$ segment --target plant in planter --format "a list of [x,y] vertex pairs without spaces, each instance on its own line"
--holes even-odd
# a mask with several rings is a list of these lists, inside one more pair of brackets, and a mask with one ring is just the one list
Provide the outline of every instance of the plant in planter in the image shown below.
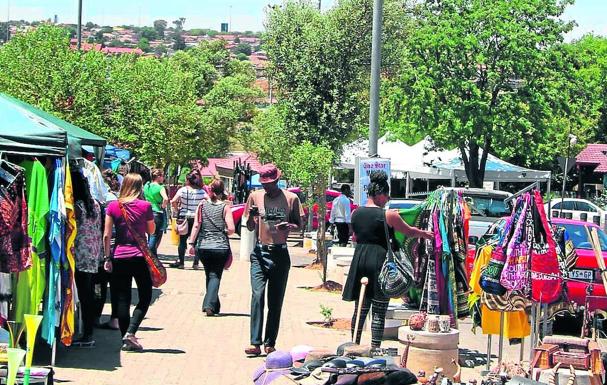
[[332,316],[333,308],[328,307],[323,305],[324,304],[320,304],[320,312],[326,325],[331,326],[334,320]]

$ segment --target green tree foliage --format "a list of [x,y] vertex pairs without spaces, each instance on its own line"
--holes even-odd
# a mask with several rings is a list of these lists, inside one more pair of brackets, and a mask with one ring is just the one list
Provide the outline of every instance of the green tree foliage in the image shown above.
[[140,39],[143,38],[148,39],[146,40],[150,41],[158,39],[159,34],[155,28],[149,27],[148,28],[147,26],[140,29],[139,34]]
[[158,20],[155,20],[153,23],[153,27],[156,31],[158,35],[160,38],[164,38],[165,32],[166,29],[168,24],[166,20],[160,20],[162,19]]
[[0,22],[0,42],[5,42],[7,39],[7,23],[5,22]]
[[[254,103],[260,92],[252,87],[254,79],[252,69],[235,60],[229,61],[229,53],[213,49],[190,50],[187,54],[196,55],[192,60],[201,62],[194,66],[180,65],[177,58],[164,59],[144,58],[133,55],[108,56],[96,51],[82,53],[69,49],[69,36],[66,30],[52,26],[42,26],[32,32],[17,36],[0,49],[0,90],[35,105],[83,128],[107,138],[109,142],[129,148],[141,159],[152,165],[164,166],[168,163],[182,164],[191,159],[222,155],[228,150],[231,135],[235,136],[237,129],[254,117]],[[214,74],[202,83],[196,70],[202,67],[205,60]],[[218,57],[226,57],[224,62]],[[202,98],[203,103],[196,104]]]
[[142,37],[139,41],[137,45],[137,47],[144,51],[145,52],[149,52],[151,49],[148,38]]
[[92,22],[88,22],[85,24],[85,28],[88,30],[90,30],[94,28],[98,27],[98,25]]
[[243,53],[245,56],[250,56],[252,52],[251,46],[249,44],[245,43],[240,43],[234,48],[234,52],[237,54]]
[[172,22],[175,26],[175,30],[178,31],[183,31],[183,29],[185,22],[186,19],[184,17],[180,17]]
[[187,46],[186,46],[182,31],[180,30],[179,30],[173,34],[173,38],[174,44],[173,42],[173,47],[174,51],[185,50]]
[[255,151],[259,159],[264,163],[273,162],[279,168],[283,170],[287,170],[289,161],[292,153],[292,147],[296,141],[296,136],[294,132],[287,130],[285,125],[287,109],[285,105],[281,104],[275,104],[261,112],[254,118],[252,130],[246,134],[243,143],[247,149]]
[[241,61],[244,61],[248,60],[248,56],[246,54],[242,53],[238,53],[236,56],[237,59]]
[[562,42],[564,34],[571,29],[571,25],[559,19],[570,0],[549,0],[532,2],[521,0],[497,0],[489,3],[475,0],[445,0],[413,3],[414,24],[409,38],[403,40],[400,52],[402,58],[397,73],[385,87],[383,115],[387,116],[394,132],[402,139],[418,133],[431,135],[439,146],[460,148],[471,187],[482,187],[487,154],[491,151],[511,159],[518,156],[523,164],[532,164],[545,155],[542,151],[550,148],[553,155],[559,148],[548,140],[570,123],[557,124],[559,115],[559,90],[552,87],[565,82],[560,72],[554,70],[560,60],[552,55],[552,49]]

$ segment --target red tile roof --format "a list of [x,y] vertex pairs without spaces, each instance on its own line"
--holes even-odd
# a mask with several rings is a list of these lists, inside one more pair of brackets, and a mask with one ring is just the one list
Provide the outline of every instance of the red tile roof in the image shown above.
[[256,171],[260,168],[261,164],[257,158],[257,155],[253,153],[242,153],[238,154],[235,154],[226,158],[208,158],[208,165],[201,170],[203,176],[214,176],[218,174],[217,167],[224,169],[233,170],[234,166],[234,162],[236,162],[239,160],[244,164],[249,164],[252,170]]
[[576,163],[580,165],[586,166],[590,166],[597,165],[593,172],[602,173],[607,173],[607,144],[589,144],[584,150],[577,155],[576,159]]
[[144,53],[141,49],[137,48],[115,47],[106,47],[104,48],[103,48],[102,52],[109,54],[133,54],[140,55]]

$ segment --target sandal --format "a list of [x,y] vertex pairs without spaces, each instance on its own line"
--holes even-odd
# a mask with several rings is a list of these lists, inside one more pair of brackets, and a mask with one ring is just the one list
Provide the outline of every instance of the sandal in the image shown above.
[[276,351],[275,347],[271,346],[266,346],[265,345],[264,350],[266,354],[266,355],[272,353],[272,352]]
[[260,346],[254,345],[244,350],[245,352],[248,356],[257,356],[261,355],[261,350]]

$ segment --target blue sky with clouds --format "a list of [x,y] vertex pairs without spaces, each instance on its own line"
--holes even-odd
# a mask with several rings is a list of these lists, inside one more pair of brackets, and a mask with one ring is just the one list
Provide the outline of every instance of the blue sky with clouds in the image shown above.
[[[263,29],[264,11],[268,4],[280,3],[280,0],[133,0],[83,0],[83,20],[105,25],[131,24],[136,25],[150,25],[156,19],[162,18],[170,22],[180,17],[186,17],[186,28],[193,28],[197,27],[219,29],[221,22],[228,22],[231,17],[233,30],[259,30]],[[6,20],[8,8],[12,19],[38,20],[50,18],[57,14],[61,22],[76,23],[77,13],[77,0],[0,0],[0,20]],[[607,36],[607,0],[578,0],[566,11],[565,18],[576,20],[578,26],[568,38],[575,38],[589,32]],[[323,10],[332,6],[335,0],[322,0]]]

